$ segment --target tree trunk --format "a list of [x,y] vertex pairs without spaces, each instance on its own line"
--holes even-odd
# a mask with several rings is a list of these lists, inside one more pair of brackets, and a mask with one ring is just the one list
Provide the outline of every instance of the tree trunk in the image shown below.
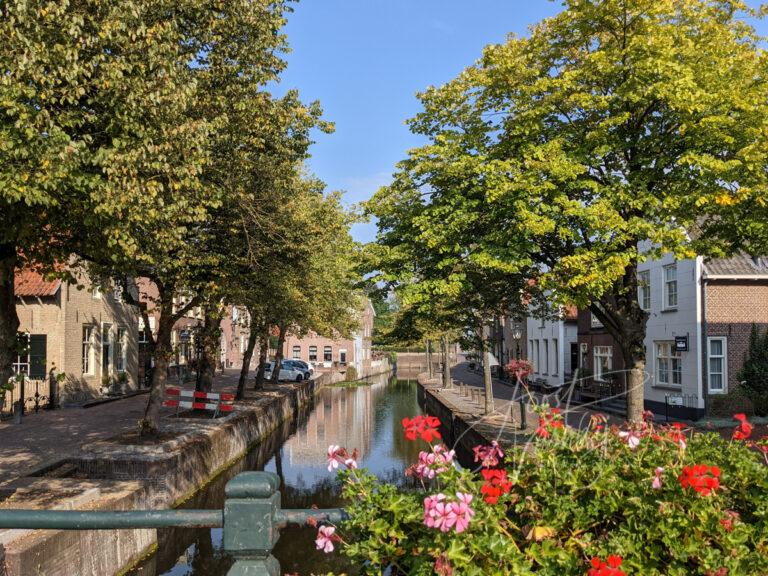
[[220,347],[222,311],[218,305],[205,306],[204,324],[199,334],[201,340],[200,355],[197,368],[198,372],[198,376],[196,384],[196,390],[202,392],[209,392],[212,390],[215,378],[216,357]]
[[270,326],[269,322],[266,322],[265,327],[259,337],[260,341],[259,358],[259,363],[255,380],[255,384],[254,388],[258,390],[263,388],[264,382],[265,365],[267,361],[270,331]]
[[444,336],[441,340],[442,351],[443,357],[443,371],[442,375],[443,385],[444,388],[451,388],[452,386],[450,359],[449,347],[448,338]]
[[642,352],[639,354],[635,353],[630,349],[624,351],[624,358],[626,374],[626,391],[627,421],[634,423],[639,423],[643,422],[644,402],[645,370],[646,366],[644,348],[641,348]]
[[279,374],[283,357],[283,350],[286,334],[286,329],[285,325],[279,325],[279,334],[272,376],[271,381],[272,384],[277,384],[279,381]]
[[161,314],[154,351],[155,355],[155,364],[152,374],[151,385],[148,402],[145,412],[144,420],[141,424],[141,435],[157,435],[160,427],[160,409],[165,398],[165,394],[169,361],[172,355],[171,335],[173,324],[166,314],[161,309]]
[[6,384],[13,375],[13,363],[17,350],[17,333],[19,325],[19,320],[16,310],[14,282],[18,256],[14,245],[0,245],[0,384]]
[[[253,356],[254,349],[259,336],[259,330],[252,320],[250,328],[247,346],[242,361],[242,365],[239,378],[236,396],[236,400],[242,400],[244,396],[246,382],[250,367],[251,360]],[[260,365],[260,369],[263,376],[263,370]],[[253,319],[253,313],[249,316]]]
[[491,414],[494,410],[494,402],[493,387],[491,371],[491,365],[492,355],[487,343],[484,340],[482,345],[483,355],[483,379],[485,395],[485,405],[484,414]]

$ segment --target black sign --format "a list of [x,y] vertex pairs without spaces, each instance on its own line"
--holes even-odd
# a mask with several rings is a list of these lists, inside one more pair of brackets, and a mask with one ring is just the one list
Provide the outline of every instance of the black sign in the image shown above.
[[675,350],[680,352],[685,351],[686,353],[689,349],[688,344],[688,335],[684,336],[675,336]]

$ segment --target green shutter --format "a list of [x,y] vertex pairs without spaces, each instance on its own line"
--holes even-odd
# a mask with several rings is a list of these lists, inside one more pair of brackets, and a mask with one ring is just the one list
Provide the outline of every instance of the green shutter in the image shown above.
[[32,379],[46,379],[46,367],[47,335],[30,335],[30,341],[29,352],[30,364],[29,377]]

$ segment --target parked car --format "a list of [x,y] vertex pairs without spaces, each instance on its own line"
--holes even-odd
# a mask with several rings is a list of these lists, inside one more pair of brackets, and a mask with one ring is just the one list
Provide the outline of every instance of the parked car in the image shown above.
[[[305,379],[304,372],[297,367],[292,365],[286,360],[282,360],[278,379],[281,381],[293,381],[300,382]],[[272,377],[274,366],[274,362],[271,361],[266,363],[265,367],[264,378],[269,381]]]
[[290,359],[291,363],[297,366],[305,372],[306,378],[309,378],[314,372],[314,366],[307,362],[300,359]]

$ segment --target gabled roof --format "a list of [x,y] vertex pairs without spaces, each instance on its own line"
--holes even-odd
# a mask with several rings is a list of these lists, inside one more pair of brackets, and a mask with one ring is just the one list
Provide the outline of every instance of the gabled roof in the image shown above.
[[718,258],[705,261],[705,270],[707,278],[722,278],[751,277],[755,278],[764,277],[768,277],[768,257],[751,257],[744,252],[729,258]]
[[16,296],[27,297],[39,297],[54,296],[60,288],[61,283],[61,279],[47,280],[40,274],[32,270],[24,270],[16,272],[14,286]]

